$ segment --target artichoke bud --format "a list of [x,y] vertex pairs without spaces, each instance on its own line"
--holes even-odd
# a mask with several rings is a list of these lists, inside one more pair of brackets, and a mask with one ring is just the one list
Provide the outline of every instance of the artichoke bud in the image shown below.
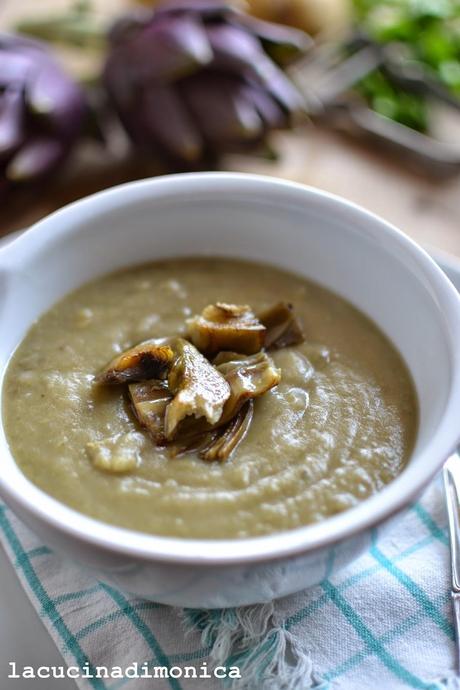
[[87,110],[83,91],[60,67],[42,43],[16,34],[0,34],[0,187],[5,190],[13,183],[32,181],[54,171],[65,159],[72,149],[82,130]]
[[252,18],[225,4],[214,0],[171,0],[152,10],[121,18],[110,33],[110,47],[104,71],[104,79],[110,98],[129,137],[137,148],[145,153],[162,157],[176,167],[190,168],[199,167],[227,152],[249,150],[260,147],[271,130],[291,127],[294,115],[302,108],[302,98],[281,67],[285,62],[307,52],[312,42],[308,35],[298,30]]

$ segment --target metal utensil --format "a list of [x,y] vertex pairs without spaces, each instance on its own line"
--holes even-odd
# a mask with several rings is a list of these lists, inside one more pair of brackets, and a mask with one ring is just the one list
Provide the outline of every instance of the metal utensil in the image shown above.
[[451,563],[452,577],[451,592],[454,616],[454,622],[456,634],[457,654],[457,669],[460,674],[460,457],[459,453],[455,453],[446,461],[443,471],[445,490],[446,494],[451,550]]

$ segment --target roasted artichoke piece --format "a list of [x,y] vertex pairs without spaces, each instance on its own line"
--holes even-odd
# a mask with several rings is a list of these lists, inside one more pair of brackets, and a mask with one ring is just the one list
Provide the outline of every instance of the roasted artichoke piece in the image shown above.
[[199,435],[223,426],[236,416],[247,401],[258,397],[279,383],[281,376],[280,370],[276,368],[272,359],[264,352],[260,352],[255,355],[247,356],[232,352],[223,352],[216,357],[213,364],[218,372],[222,375],[229,386],[231,393],[225,404],[221,415],[217,422],[211,425],[203,420],[197,420],[190,418],[184,419],[177,430],[176,438],[182,440],[195,437]]
[[231,389],[231,394],[224,407],[223,413],[220,422],[224,423],[233,417],[246,401],[260,396],[279,383],[281,379],[281,372],[275,365],[271,357],[262,351],[254,355],[245,356],[232,352],[222,352],[214,359],[213,363],[216,368],[224,377]]
[[[192,344],[180,337],[148,340],[126,351],[112,360],[96,379],[98,383],[110,384],[117,383],[132,383],[154,379],[153,385],[130,389],[130,393],[136,415],[141,423],[151,430],[153,435],[160,433],[160,420],[155,419],[155,413],[161,409],[161,404],[165,404],[164,434],[167,440],[171,440],[178,424],[183,418],[192,415],[197,418],[204,417],[210,425],[215,424],[221,416],[224,404],[230,396],[230,387],[224,378]],[[159,404],[155,390],[158,386],[158,379],[167,379],[167,389],[170,394],[170,400]],[[145,418],[151,410],[149,403],[153,404],[153,417]]]
[[221,433],[203,450],[199,454],[202,459],[209,461],[213,461],[217,460],[221,461],[226,460],[242,441],[245,437],[252,421],[253,413],[253,400],[248,400],[237,414],[228,422],[227,426],[221,428]]
[[175,358],[174,350],[170,343],[171,339],[149,339],[125,351],[111,360],[96,378],[96,383],[107,384],[116,384],[127,383],[151,379],[162,379],[166,378]]
[[179,436],[178,440],[168,447],[173,458],[186,453],[194,452],[207,461],[226,460],[245,437],[252,421],[253,413],[253,400],[248,400],[234,417],[221,426],[218,424],[207,431],[196,432]]
[[200,315],[187,320],[188,336],[195,346],[202,352],[210,357],[221,351],[233,351],[249,355],[258,352],[264,346],[265,328],[256,317],[248,305],[235,305],[218,302],[205,308]]
[[166,408],[165,423],[165,435],[168,440],[173,439],[177,428],[180,421],[191,415],[197,418],[204,417],[210,425],[216,424],[221,417],[225,403],[229,399],[231,392],[230,387],[222,374],[189,342],[181,338],[177,338],[174,343],[175,359],[168,376],[168,387],[174,397]]
[[266,349],[278,349],[303,342],[305,338],[301,324],[294,313],[292,304],[284,302],[280,302],[261,313],[257,316],[266,329],[265,344]]
[[[211,364],[191,342],[179,337],[147,340],[115,357],[99,375],[96,380],[105,384],[127,383],[133,411],[139,422],[148,432],[157,445],[168,445],[174,455],[195,450],[205,460],[222,460],[228,457],[245,436],[252,419],[254,399],[279,383],[281,376],[270,357],[261,349],[266,328],[257,320],[249,307],[218,303],[205,309],[202,315],[192,320],[191,327],[202,346],[211,349],[232,343],[238,347],[258,347],[255,355],[232,351],[221,351]],[[101,466],[109,460],[107,448],[88,448],[91,454]],[[275,332],[274,343],[287,336],[284,328]],[[201,330],[203,320],[217,329]],[[279,326],[279,319],[272,317],[269,325]],[[111,471],[124,471],[124,457],[119,468]],[[206,345],[201,337],[207,333]]]
[[151,380],[130,384],[128,388],[131,403],[133,411],[141,426],[145,428],[149,433],[156,445],[164,445],[166,441],[164,426],[166,409],[172,399],[172,395],[169,391],[167,383],[163,381],[155,380]]
[[192,433],[188,435],[181,435],[174,441],[168,444],[169,455],[174,458],[181,455],[189,453],[197,453],[201,457],[203,453],[207,450],[218,437],[220,433],[220,429],[212,429],[209,431],[203,431],[199,433]]

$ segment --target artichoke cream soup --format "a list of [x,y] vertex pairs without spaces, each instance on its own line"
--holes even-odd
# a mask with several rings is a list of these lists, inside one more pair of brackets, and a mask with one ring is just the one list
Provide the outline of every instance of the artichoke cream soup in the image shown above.
[[410,375],[394,347],[367,317],[336,295],[300,277],[272,267],[239,261],[207,258],[162,261],[108,275],[71,293],[36,321],[11,360],[4,385],[4,421],[11,449],[24,474],[43,490],[76,510],[109,523],[159,535],[198,538],[227,538],[263,535],[313,523],[353,506],[378,491],[401,472],[412,450],[417,426],[417,403]]

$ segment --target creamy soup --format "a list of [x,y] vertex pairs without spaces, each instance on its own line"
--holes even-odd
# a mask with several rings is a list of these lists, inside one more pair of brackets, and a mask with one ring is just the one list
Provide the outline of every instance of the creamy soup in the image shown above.
[[[336,295],[300,277],[268,266],[232,260],[208,258],[162,261],[111,274],[74,291],[37,320],[13,356],[5,379],[3,417],[12,453],[25,475],[43,490],[74,509],[105,522],[150,533],[193,538],[237,538],[274,533],[319,521],[354,506],[378,491],[401,472],[411,452],[417,428],[417,403],[410,375],[395,348],[367,317]],[[185,320],[215,302],[250,305],[256,314],[281,299],[292,304],[305,332],[305,342],[269,352],[281,375],[280,382],[254,401],[252,421],[242,442],[224,462],[208,462],[192,451],[174,456],[167,447],[157,447],[138,421],[121,387],[96,385],[95,376],[116,354],[148,338],[185,334]],[[103,438],[114,438],[123,459],[123,444],[129,444],[127,457],[136,459],[112,473],[104,468],[105,459],[91,452]]]

